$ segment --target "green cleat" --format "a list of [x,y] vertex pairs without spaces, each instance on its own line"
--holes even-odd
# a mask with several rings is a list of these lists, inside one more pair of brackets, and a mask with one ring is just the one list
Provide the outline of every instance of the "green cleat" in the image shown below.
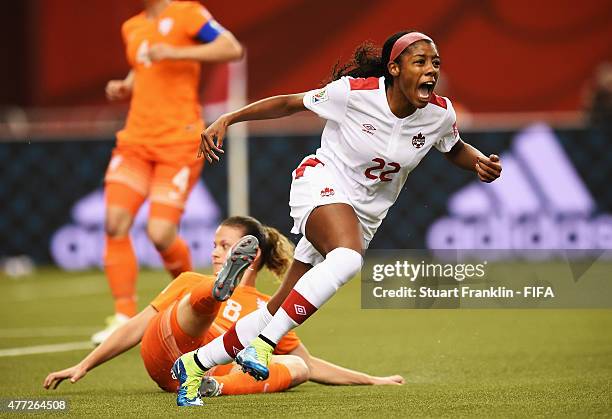
[[199,392],[199,390],[205,370],[198,365],[199,363],[196,359],[196,351],[192,351],[184,354],[176,360],[171,370],[173,378],[178,380],[180,384],[177,395],[177,406],[202,406],[203,404]]

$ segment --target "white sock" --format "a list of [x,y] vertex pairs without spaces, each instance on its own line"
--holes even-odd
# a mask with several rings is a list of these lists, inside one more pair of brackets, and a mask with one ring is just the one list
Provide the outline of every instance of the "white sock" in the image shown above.
[[238,338],[242,346],[247,346],[267,325],[273,318],[272,314],[269,312],[266,306],[265,306],[243,317],[236,322],[235,327]]
[[363,261],[361,254],[351,249],[345,248],[338,248],[329,252],[325,260],[303,275],[268,325],[262,330],[261,335],[274,343],[278,343],[285,334],[302,323],[336,293],[339,288],[357,274],[361,268]]
[[197,350],[197,358],[206,369],[209,369],[216,365],[222,365],[231,362],[239,351],[258,335],[272,319],[272,315],[269,312],[266,307],[262,308],[250,313],[238,320],[235,324],[234,330],[230,329],[227,333],[214,339],[206,345]]
[[196,351],[196,356],[204,368],[207,370],[217,365],[222,365],[233,361],[233,358],[228,355],[223,344],[223,334],[214,339],[210,342]]

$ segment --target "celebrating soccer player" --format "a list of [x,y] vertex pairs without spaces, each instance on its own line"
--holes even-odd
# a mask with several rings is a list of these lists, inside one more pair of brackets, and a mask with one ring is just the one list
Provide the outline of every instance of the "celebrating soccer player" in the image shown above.
[[281,286],[266,306],[241,319],[225,334],[199,350],[180,356],[175,367],[183,372],[177,400],[178,405],[201,404],[197,392],[201,378],[207,369],[233,359],[256,379],[268,378],[270,357],[282,336],[304,322],[335,294],[337,290],[361,269],[363,252],[401,191],[408,175],[434,146],[459,168],[474,171],[482,182],[492,182],[500,176],[501,164],[497,155],[486,156],[460,138],[452,105],[449,99],[435,95],[434,91],[440,72],[441,61],[436,45],[430,37],[419,32],[410,31],[395,34],[386,41],[380,55],[367,43],[358,48],[352,63],[333,72],[333,81],[323,88],[304,93],[267,98],[222,116],[202,133],[201,151],[209,161],[218,160],[225,131],[229,125],[243,121],[284,117],[303,110],[310,110],[327,120],[316,155],[307,156],[293,173],[289,204],[294,222],[293,232],[305,235],[295,248],[294,260]]

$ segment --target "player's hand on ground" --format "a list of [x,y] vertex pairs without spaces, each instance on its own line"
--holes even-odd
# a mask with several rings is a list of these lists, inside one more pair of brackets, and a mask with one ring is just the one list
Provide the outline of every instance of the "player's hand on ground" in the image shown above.
[[111,101],[123,100],[129,97],[131,93],[131,89],[129,85],[123,80],[112,80],[107,83],[105,90],[107,99]]
[[401,385],[405,383],[405,381],[403,377],[399,375],[391,375],[393,376],[381,377],[373,377],[373,380],[372,385]]
[[223,141],[227,127],[227,122],[223,116],[222,116],[203,131],[201,135],[201,141],[197,158],[204,156],[210,164],[214,161],[219,161],[219,157],[217,156],[216,152],[223,154],[224,152],[222,149]]
[[171,60],[177,58],[176,53],[176,48],[168,44],[162,43],[151,45],[148,51],[149,59],[154,62],[164,60]]
[[43,383],[44,388],[48,389],[51,388],[56,389],[63,380],[69,379],[71,383],[75,383],[87,374],[87,370],[79,365],[74,366],[60,371],[50,373],[45,379]]
[[493,154],[488,157],[478,157],[476,165],[476,171],[479,178],[482,182],[490,183],[500,177],[502,169],[501,163],[499,157]]

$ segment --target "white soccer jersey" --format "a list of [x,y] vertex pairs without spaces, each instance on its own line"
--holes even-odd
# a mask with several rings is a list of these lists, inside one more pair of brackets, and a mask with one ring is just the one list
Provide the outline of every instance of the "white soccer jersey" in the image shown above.
[[449,99],[433,95],[428,105],[405,118],[398,118],[391,111],[387,101],[384,77],[361,79],[343,77],[320,89],[307,92],[304,97],[304,106],[327,120],[322,136],[321,146],[316,152],[316,156],[334,175],[335,179],[342,187],[362,223],[366,240],[370,240],[400,193],[409,173],[415,168],[433,146],[442,152],[448,152],[460,138],[456,125],[456,116]]

